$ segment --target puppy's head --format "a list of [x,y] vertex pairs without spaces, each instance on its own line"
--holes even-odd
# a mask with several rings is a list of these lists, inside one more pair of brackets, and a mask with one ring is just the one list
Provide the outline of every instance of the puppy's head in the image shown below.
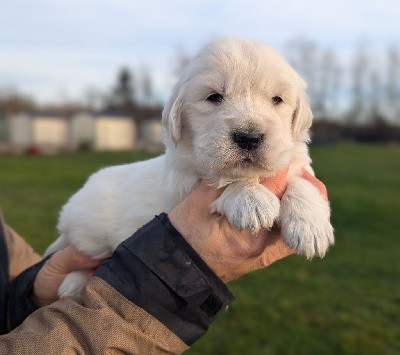
[[163,112],[162,120],[165,128],[167,148],[176,152],[203,175],[222,177],[229,180],[272,175],[278,170],[288,165],[293,154],[296,144],[308,141],[308,129],[311,125],[312,115],[305,93],[305,84],[297,74],[281,56],[270,47],[262,43],[238,39],[225,39],[213,42],[205,47],[193,60],[184,72]]

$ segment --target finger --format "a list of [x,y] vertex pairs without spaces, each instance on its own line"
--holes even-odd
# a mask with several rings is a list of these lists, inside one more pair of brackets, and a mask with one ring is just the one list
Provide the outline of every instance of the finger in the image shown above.
[[273,176],[266,178],[263,179],[259,182],[263,185],[276,195],[277,197],[281,198],[286,188],[287,180],[288,167],[282,170],[281,170]]
[[276,261],[295,253],[295,251],[288,246],[283,241],[279,234],[276,234],[268,243],[268,244],[261,256],[258,259],[257,268],[261,269],[270,265]]
[[93,275],[96,270],[96,268],[94,268],[92,269],[86,270],[87,273],[89,277],[92,276],[93,276]]
[[303,178],[308,181],[316,187],[320,192],[326,201],[328,201],[328,196],[326,187],[323,183],[323,182],[318,179],[314,176],[309,173],[308,171],[304,170],[303,170],[302,174],[302,178]]
[[48,266],[52,268],[56,272],[61,274],[68,273],[72,271],[88,269],[92,269],[98,266],[102,261],[102,259],[94,259],[80,252],[74,247],[70,245],[65,248],[57,252],[50,258]]

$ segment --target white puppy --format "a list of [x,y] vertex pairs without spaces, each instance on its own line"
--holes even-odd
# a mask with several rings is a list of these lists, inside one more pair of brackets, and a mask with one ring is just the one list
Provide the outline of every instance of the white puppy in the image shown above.
[[[307,146],[312,115],[305,93],[305,85],[299,76],[275,50],[262,43],[239,39],[223,39],[209,44],[197,55],[185,70],[162,114],[166,149],[165,154],[152,160],[103,169],[91,176],[83,188],[74,195],[62,209],[58,226],[60,237],[48,248],[46,255],[71,244],[88,255],[99,258],[110,255],[117,246],[156,214],[169,211],[186,196],[202,178],[217,187],[226,186],[224,193],[209,207],[214,211],[225,215],[237,229],[249,229],[256,232],[261,228],[271,228],[275,220],[280,224],[285,242],[299,253],[311,258],[315,255],[322,257],[334,240],[329,206],[314,186],[299,176],[302,169],[311,170]],[[271,176],[289,165],[287,189],[281,201],[259,182],[261,178]],[[76,296],[87,280],[85,273],[75,272],[67,276],[59,291],[61,296]]]

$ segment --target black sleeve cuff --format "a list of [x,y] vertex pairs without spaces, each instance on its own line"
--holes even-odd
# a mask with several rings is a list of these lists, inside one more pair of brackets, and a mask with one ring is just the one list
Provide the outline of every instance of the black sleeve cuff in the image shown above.
[[9,296],[9,316],[12,329],[16,328],[18,326],[32,313],[37,309],[31,302],[31,298],[33,290],[33,284],[39,271],[45,263],[51,256],[51,254],[36,264],[22,272],[11,284]]
[[225,310],[229,304],[233,301],[233,297],[227,287],[206,264],[173,226],[164,212],[141,228],[117,248],[112,258],[105,262],[96,270],[95,275],[102,278],[126,298],[140,307],[156,318],[183,340],[186,344],[190,345],[206,332],[209,326],[221,311]]

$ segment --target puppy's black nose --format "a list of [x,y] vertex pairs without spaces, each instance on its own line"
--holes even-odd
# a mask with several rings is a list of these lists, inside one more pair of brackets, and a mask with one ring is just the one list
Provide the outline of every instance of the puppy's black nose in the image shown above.
[[242,149],[249,150],[253,150],[259,147],[264,137],[264,135],[263,134],[256,131],[237,131],[233,133],[233,141]]

